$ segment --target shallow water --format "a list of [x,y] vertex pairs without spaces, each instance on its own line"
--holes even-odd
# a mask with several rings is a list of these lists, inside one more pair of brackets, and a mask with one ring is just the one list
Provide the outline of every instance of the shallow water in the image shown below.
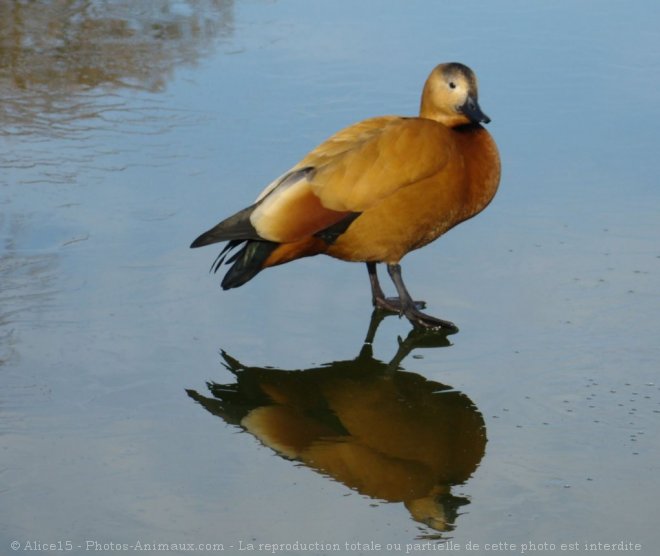
[[[660,194],[655,170],[660,131],[658,7],[650,2],[460,4],[414,3],[172,1],[118,2],[5,2],[0,4],[0,231],[3,247],[0,253],[0,553],[58,547],[73,553],[134,549],[147,543],[193,543],[197,552],[207,549],[295,554],[471,552],[544,552],[587,552],[592,543],[611,543],[617,551],[656,555],[660,414]],[[410,336],[408,322],[389,316],[365,348],[372,313],[365,268],[318,257],[267,271],[245,287],[223,293],[209,270],[215,249],[188,250],[194,236],[253,199],[262,187],[330,133],[368,115],[416,112],[421,85],[435,63],[457,59],[474,67],[480,79],[480,99],[504,161],[501,191],[486,212],[404,260],[406,282],[432,313],[456,321],[461,331],[445,339]],[[272,399],[299,401],[273,407]]]

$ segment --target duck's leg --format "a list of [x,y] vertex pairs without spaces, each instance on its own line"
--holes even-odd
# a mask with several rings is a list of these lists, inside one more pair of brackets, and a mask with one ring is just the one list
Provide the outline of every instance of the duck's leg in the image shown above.
[[[400,299],[397,297],[386,297],[379,283],[377,274],[376,263],[374,262],[366,262],[372,291],[372,302],[373,306],[388,311],[402,314],[402,305]],[[423,309],[427,304],[423,301],[413,301],[414,306],[418,309]]]
[[455,332],[459,329],[451,322],[436,318],[420,311],[411,297],[402,279],[401,272],[401,268],[399,264],[387,264],[388,272],[399,294],[400,314],[405,316],[415,327],[436,329],[440,328]]

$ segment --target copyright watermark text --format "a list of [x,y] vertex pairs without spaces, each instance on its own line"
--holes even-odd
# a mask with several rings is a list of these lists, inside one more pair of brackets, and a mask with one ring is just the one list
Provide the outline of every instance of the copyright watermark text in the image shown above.
[[53,542],[44,542],[36,540],[28,540],[23,542],[17,541],[12,541],[9,546],[13,551],[36,552],[69,552],[73,551],[108,552],[123,552],[134,551],[157,552],[179,552],[190,551],[218,552],[234,548],[221,543],[173,543],[143,542],[139,540],[133,543],[102,542],[95,540],[86,540],[81,543],[77,543],[71,540],[60,540]]
[[44,542],[36,540],[12,541],[9,546],[13,552],[77,552],[93,552],[102,553],[125,552],[177,553],[186,552],[224,552],[245,554],[256,553],[278,554],[305,553],[313,554],[334,552],[347,554],[377,553],[390,554],[394,553],[411,554],[440,552],[478,554],[489,552],[516,554],[585,553],[615,553],[640,552],[643,544],[627,540],[561,542],[534,542],[516,543],[501,541],[486,543],[478,543],[470,541],[460,543],[450,539],[443,542],[380,543],[373,540],[366,542],[347,541],[340,543],[306,542],[298,540],[288,543],[262,542],[238,540],[232,543],[215,542],[211,543],[169,543],[136,541],[132,543],[102,542],[95,540],[87,540],[80,542],[69,540],[58,540],[54,542]]

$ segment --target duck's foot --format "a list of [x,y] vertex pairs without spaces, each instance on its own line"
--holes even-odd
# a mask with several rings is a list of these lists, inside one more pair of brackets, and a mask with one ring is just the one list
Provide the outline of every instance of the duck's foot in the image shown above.
[[400,297],[386,297],[379,283],[376,268],[376,262],[366,262],[372,291],[372,302],[374,307],[406,317],[415,328],[426,330],[442,330],[453,334],[459,330],[452,322],[437,318],[422,312],[426,305],[425,301],[413,301],[402,280],[400,266],[396,264],[388,264],[387,268]]
[[[372,300],[374,307],[395,313],[402,314],[403,310],[403,305],[399,297],[374,297]],[[413,303],[415,308],[419,310],[426,308],[426,302],[421,300],[415,300]]]
[[388,273],[389,273],[399,294],[399,313],[407,318],[415,328],[442,330],[452,333],[458,332],[458,328],[454,323],[428,315],[420,311],[417,302],[413,301],[404,284],[401,275],[401,269],[399,264],[387,264]]
[[407,318],[416,328],[436,330],[442,329],[451,332],[458,332],[458,327],[450,321],[437,318],[420,311],[426,307],[426,302],[422,301],[412,301],[412,307],[406,307],[399,297],[373,298],[373,305],[377,308],[389,312],[398,314]]
[[[368,262],[367,265],[372,292],[372,303],[374,307],[398,314],[402,314],[404,305],[399,297],[386,297],[379,283],[376,268],[376,263]],[[426,301],[413,301],[414,305],[416,309],[424,309],[426,306]]]
[[459,331],[458,327],[450,321],[437,318],[422,312],[415,307],[411,307],[406,310],[405,309],[400,313],[404,316],[411,322],[414,327],[423,329],[434,330],[442,330],[452,334]]

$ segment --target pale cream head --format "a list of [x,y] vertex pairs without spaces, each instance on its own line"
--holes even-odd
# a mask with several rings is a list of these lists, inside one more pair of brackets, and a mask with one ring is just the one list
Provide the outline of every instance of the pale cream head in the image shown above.
[[471,123],[487,123],[491,120],[481,111],[478,102],[478,90],[476,76],[470,68],[460,63],[447,63],[436,66],[428,77],[423,90],[419,116],[435,120],[449,127],[454,127]]

